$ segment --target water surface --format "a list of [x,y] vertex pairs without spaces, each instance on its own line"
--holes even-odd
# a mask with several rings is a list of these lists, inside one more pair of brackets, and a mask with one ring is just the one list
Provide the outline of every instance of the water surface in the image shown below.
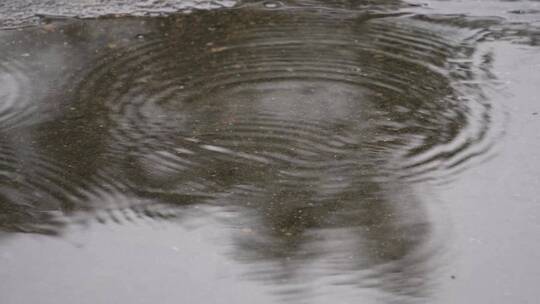
[[[7,303],[100,302],[113,298],[122,303],[173,302],[262,302],[326,303],[330,301],[378,303],[453,303],[470,297],[479,303],[507,303],[509,298],[491,297],[494,291],[470,289],[494,278],[463,271],[478,267],[500,247],[510,251],[497,262],[505,269],[534,265],[538,250],[533,245],[518,264],[511,261],[520,248],[493,243],[471,253],[470,246],[498,235],[511,240],[514,231],[525,231],[534,238],[538,228],[534,221],[487,230],[507,210],[517,208],[534,217],[535,186],[524,190],[524,203],[517,207],[506,202],[525,185],[519,180],[538,181],[535,170],[490,177],[518,166],[508,161],[517,148],[530,168],[538,167],[534,152],[536,113],[532,99],[539,61],[534,17],[517,21],[504,16],[460,15],[458,9],[441,8],[436,1],[423,5],[393,1],[261,2],[196,4],[173,2],[120,4],[37,4],[29,1],[25,15],[17,17],[20,4],[8,3],[3,23],[13,29],[0,32],[2,55],[0,59],[0,226],[1,293]],[[533,299],[533,288],[505,283],[504,294],[525,301]],[[535,282],[539,273],[521,270],[515,273]],[[518,54],[528,54],[528,63],[511,61]],[[516,140],[516,133],[530,138],[523,147]],[[527,107],[526,119],[517,117]],[[80,17],[58,19],[56,15]],[[42,14],[44,7],[55,11]]]

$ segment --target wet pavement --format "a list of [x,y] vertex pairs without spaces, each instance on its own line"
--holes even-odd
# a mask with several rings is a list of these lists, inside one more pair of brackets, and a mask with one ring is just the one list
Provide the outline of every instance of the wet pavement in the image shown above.
[[283,2],[113,1],[109,3],[13,1],[0,6],[0,165],[0,302],[5,303],[282,303],[533,303],[538,294],[540,248],[535,241],[540,232],[540,176],[539,141],[540,25],[538,1],[501,2],[308,1]]

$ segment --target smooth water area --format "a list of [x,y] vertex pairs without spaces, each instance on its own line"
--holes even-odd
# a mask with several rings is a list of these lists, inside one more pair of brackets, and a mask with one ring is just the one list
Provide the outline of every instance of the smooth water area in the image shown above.
[[540,231],[540,106],[537,100],[540,81],[540,3],[536,1],[335,1],[60,1],[6,1],[0,5],[0,151],[0,303],[535,303],[540,275],[538,238]]

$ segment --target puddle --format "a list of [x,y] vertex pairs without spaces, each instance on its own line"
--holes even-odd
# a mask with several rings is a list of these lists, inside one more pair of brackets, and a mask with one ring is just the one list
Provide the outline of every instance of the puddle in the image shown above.
[[[238,3],[223,1],[113,1],[109,3],[8,1],[0,7],[0,19],[5,29],[0,33],[0,267],[2,303],[47,303],[98,302],[113,298],[119,303],[188,302],[326,303],[330,301],[376,303],[451,303],[468,301],[500,303],[532,300],[537,272],[529,271],[540,251],[518,235],[537,235],[537,169],[535,125],[540,124],[534,99],[540,60],[534,2],[520,4],[519,23],[505,15],[463,14],[451,2],[403,3],[395,1],[276,1]],[[530,284],[519,284],[504,277],[512,268],[514,276],[525,276]],[[500,264],[498,272],[481,264],[483,260]],[[484,288],[494,278],[501,293]],[[487,6],[508,5],[504,2],[491,1]],[[510,239],[503,246],[497,235]]]

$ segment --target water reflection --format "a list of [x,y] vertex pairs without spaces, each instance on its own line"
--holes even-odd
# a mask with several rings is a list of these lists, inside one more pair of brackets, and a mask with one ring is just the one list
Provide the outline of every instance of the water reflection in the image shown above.
[[[90,21],[71,24],[71,31],[61,33],[78,52],[94,53],[59,90],[40,101],[53,107],[51,118],[28,127],[2,131],[13,138],[1,146],[6,174],[22,176],[2,181],[1,224],[3,230],[57,233],[69,221],[96,219],[106,224],[136,222],[145,218],[180,220],[185,210],[198,205],[220,208],[215,216],[235,229],[233,258],[253,265],[249,278],[296,287],[310,275],[317,280],[337,273],[350,275],[331,282],[379,289],[402,302],[429,294],[429,264],[433,253],[430,220],[417,193],[420,181],[437,179],[467,165],[469,160],[484,154],[489,147],[490,106],[484,102],[476,82],[479,72],[471,58],[482,32],[437,24],[396,14],[369,13],[353,10],[306,8],[267,10],[254,4],[237,10],[207,12],[143,21],[140,32],[117,30],[132,21]],[[6,72],[4,104],[13,112],[16,88]],[[31,134],[32,142],[13,144],[17,134]],[[32,150],[32,155],[17,154],[13,147]],[[31,168],[17,165],[31,160]]]

